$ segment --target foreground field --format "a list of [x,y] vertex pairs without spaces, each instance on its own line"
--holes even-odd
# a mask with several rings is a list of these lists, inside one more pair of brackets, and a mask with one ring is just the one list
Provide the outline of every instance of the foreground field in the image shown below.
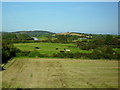
[[12,61],[5,65],[6,70],[2,71],[2,77],[3,75],[2,82],[2,87],[5,88],[117,88],[118,86],[118,63],[117,61],[93,60],[86,60],[68,59],[51,59],[27,58],[16,58],[12,60]]

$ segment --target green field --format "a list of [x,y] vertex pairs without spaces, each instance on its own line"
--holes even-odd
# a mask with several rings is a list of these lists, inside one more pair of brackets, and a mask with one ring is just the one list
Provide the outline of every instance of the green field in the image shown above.
[[[58,53],[60,50],[64,50],[64,48],[72,50],[70,52],[74,53],[77,52],[86,53],[90,53],[93,51],[81,50],[79,49],[81,48],[77,48],[75,44],[68,44],[54,43],[44,43],[40,42],[42,43],[18,43],[13,45],[15,46],[21,50],[24,51],[31,51],[35,50],[35,46],[36,47],[39,47],[41,49],[36,49],[37,50],[42,54],[46,54],[51,55],[54,53]],[[56,48],[59,48],[59,50],[56,50]]]
[[[44,36],[40,36],[35,38],[38,38],[40,40],[48,40],[49,38],[50,37]],[[57,39],[58,38],[52,37],[51,38],[53,40]]]
[[40,40],[45,40],[49,39],[45,36],[36,37]]
[[112,61],[106,60],[89,60],[71,59],[56,59],[30,58],[16,58],[11,61],[11,62],[8,63],[3,67],[7,70],[2,71],[2,87],[5,88],[117,88],[118,86],[118,61],[110,60]]
[[114,51],[116,51],[116,53],[120,54],[120,48],[113,48]]

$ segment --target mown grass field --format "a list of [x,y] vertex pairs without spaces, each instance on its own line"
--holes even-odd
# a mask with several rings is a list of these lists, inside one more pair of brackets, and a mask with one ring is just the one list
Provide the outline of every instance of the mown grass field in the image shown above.
[[[89,53],[93,52],[89,50],[90,51],[85,50],[81,50],[78,48],[77,48],[75,44],[68,44],[54,43],[18,43],[13,45],[15,46],[21,50],[24,51],[31,51],[35,50],[35,48],[35,47],[39,47],[39,49],[36,49],[38,51],[42,54],[46,54],[51,55],[54,53],[58,53],[60,50],[64,50],[64,48],[72,50],[70,51],[74,53],[77,52],[85,53]],[[56,48],[59,48],[59,50],[56,50]]]
[[2,71],[2,87],[5,88],[117,88],[118,86],[118,61],[111,60],[89,60],[71,59],[56,59],[30,58],[16,58],[11,61],[11,62],[8,63],[3,67],[7,70]]

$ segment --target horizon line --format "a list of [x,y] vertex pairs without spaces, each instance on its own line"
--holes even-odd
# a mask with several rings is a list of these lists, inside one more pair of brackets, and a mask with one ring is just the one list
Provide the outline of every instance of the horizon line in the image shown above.
[[[119,35],[119,33],[94,33],[86,32],[74,31],[70,31],[68,32],[77,33],[90,34],[96,34],[109,35]],[[54,33],[67,33],[65,32],[56,32],[45,30],[27,30],[30,31],[46,31]],[[21,32],[19,31],[0,31],[1,32],[6,32],[10,33],[17,32]],[[23,31],[25,31],[24,29]],[[22,31],[22,30],[21,29],[21,31]],[[27,31],[26,30],[26,32],[27,32]]]

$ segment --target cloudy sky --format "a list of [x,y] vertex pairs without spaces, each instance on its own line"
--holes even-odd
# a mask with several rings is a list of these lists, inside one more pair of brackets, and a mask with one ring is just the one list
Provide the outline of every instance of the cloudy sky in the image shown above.
[[45,30],[54,32],[58,33],[59,32],[72,32],[91,33],[110,34],[117,34],[118,32],[118,3],[116,2],[3,2],[2,5],[2,30],[5,31],[10,31],[8,32],[26,30],[26,31],[31,30]]

